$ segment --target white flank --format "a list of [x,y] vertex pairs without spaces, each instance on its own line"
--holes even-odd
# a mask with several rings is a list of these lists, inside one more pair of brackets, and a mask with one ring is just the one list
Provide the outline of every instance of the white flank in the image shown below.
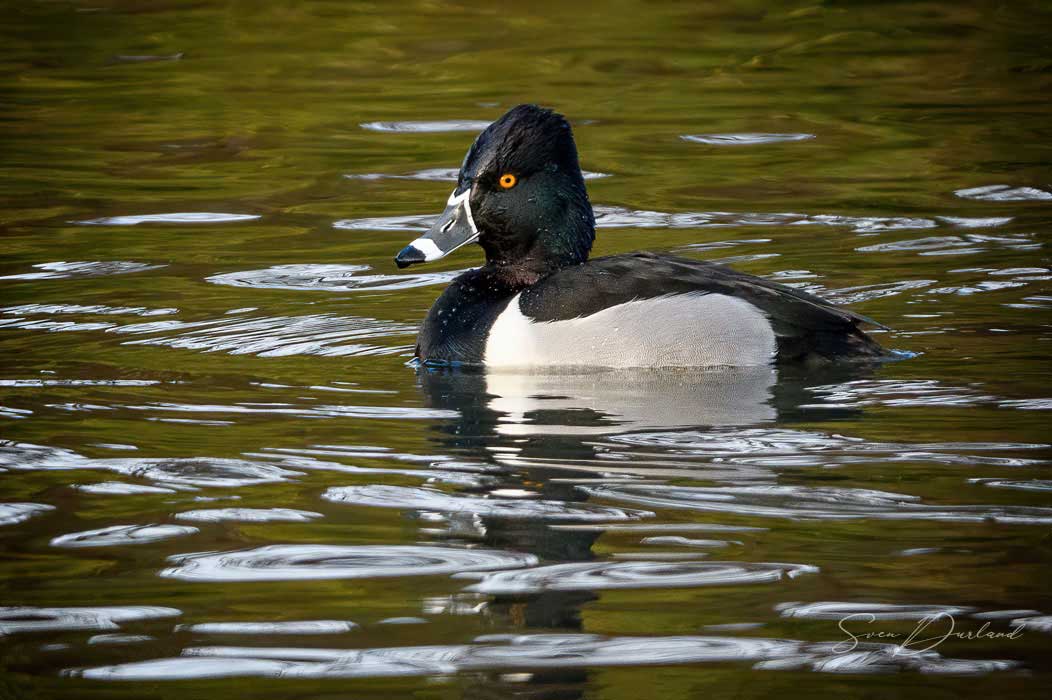
[[649,367],[743,367],[768,365],[776,352],[776,339],[771,325],[761,310],[744,300],[727,295],[691,293],[631,301],[605,309],[591,315],[563,321],[535,322],[523,315],[519,307],[520,294],[514,297],[492,326],[486,343],[484,362],[488,368],[522,368],[586,366],[624,368]]

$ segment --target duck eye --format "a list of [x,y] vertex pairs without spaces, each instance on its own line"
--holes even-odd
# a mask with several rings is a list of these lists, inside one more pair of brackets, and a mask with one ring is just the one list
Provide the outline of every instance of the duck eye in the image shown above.
[[506,173],[499,178],[499,182],[500,186],[504,189],[510,189],[516,185],[517,181],[516,176],[510,173]]

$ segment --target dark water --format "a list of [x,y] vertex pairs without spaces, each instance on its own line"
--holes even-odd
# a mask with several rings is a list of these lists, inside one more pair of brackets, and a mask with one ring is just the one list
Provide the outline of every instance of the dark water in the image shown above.
[[[1,62],[0,475],[0,695],[7,697],[470,697],[578,698],[1038,696],[1052,673],[1050,370],[1052,60],[1048,3],[270,3],[96,1],[3,3]],[[452,273],[480,262],[468,249],[414,274],[398,274],[390,258],[442,208],[453,172],[477,129],[522,100],[549,104],[572,118],[600,225],[597,254],[653,249],[720,261],[824,294],[895,328],[877,337],[918,357],[876,368],[798,374],[745,371],[536,376],[420,374],[408,366],[415,327]],[[848,632],[882,633],[851,648]],[[907,641],[926,614],[938,619]]]

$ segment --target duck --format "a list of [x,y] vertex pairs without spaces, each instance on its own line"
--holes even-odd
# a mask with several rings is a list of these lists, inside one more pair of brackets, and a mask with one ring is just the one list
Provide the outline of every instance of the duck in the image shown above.
[[471,243],[482,247],[486,263],[455,277],[431,307],[418,332],[414,358],[427,366],[460,366],[533,371],[580,367],[623,369],[753,367],[886,359],[890,355],[861,328],[884,325],[806,292],[715,263],[656,252],[636,252],[589,259],[597,231],[570,123],[562,114],[530,103],[512,108],[480,133],[467,152],[444,210],[429,230],[396,253],[398,268],[435,261]]

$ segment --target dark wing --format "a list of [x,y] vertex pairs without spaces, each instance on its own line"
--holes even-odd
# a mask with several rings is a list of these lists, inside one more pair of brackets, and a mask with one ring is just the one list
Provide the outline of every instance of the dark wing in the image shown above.
[[815,356],[830,359],[848,356],[876,357],[884,354],[883,350],[857,327],[862,324],[881,325],[866,317],[835,305],[811,294],[713,263],[660,254],[643,252],[594,259],[583,264],[558,271],[522,293],[520,307],[523,314],[537,321],[555,321],[585,316],[628,301],[653,298],[671,294],[698,293],[722,294],[743,299],[765,312],[779,340],[779,360],[800,360]]

